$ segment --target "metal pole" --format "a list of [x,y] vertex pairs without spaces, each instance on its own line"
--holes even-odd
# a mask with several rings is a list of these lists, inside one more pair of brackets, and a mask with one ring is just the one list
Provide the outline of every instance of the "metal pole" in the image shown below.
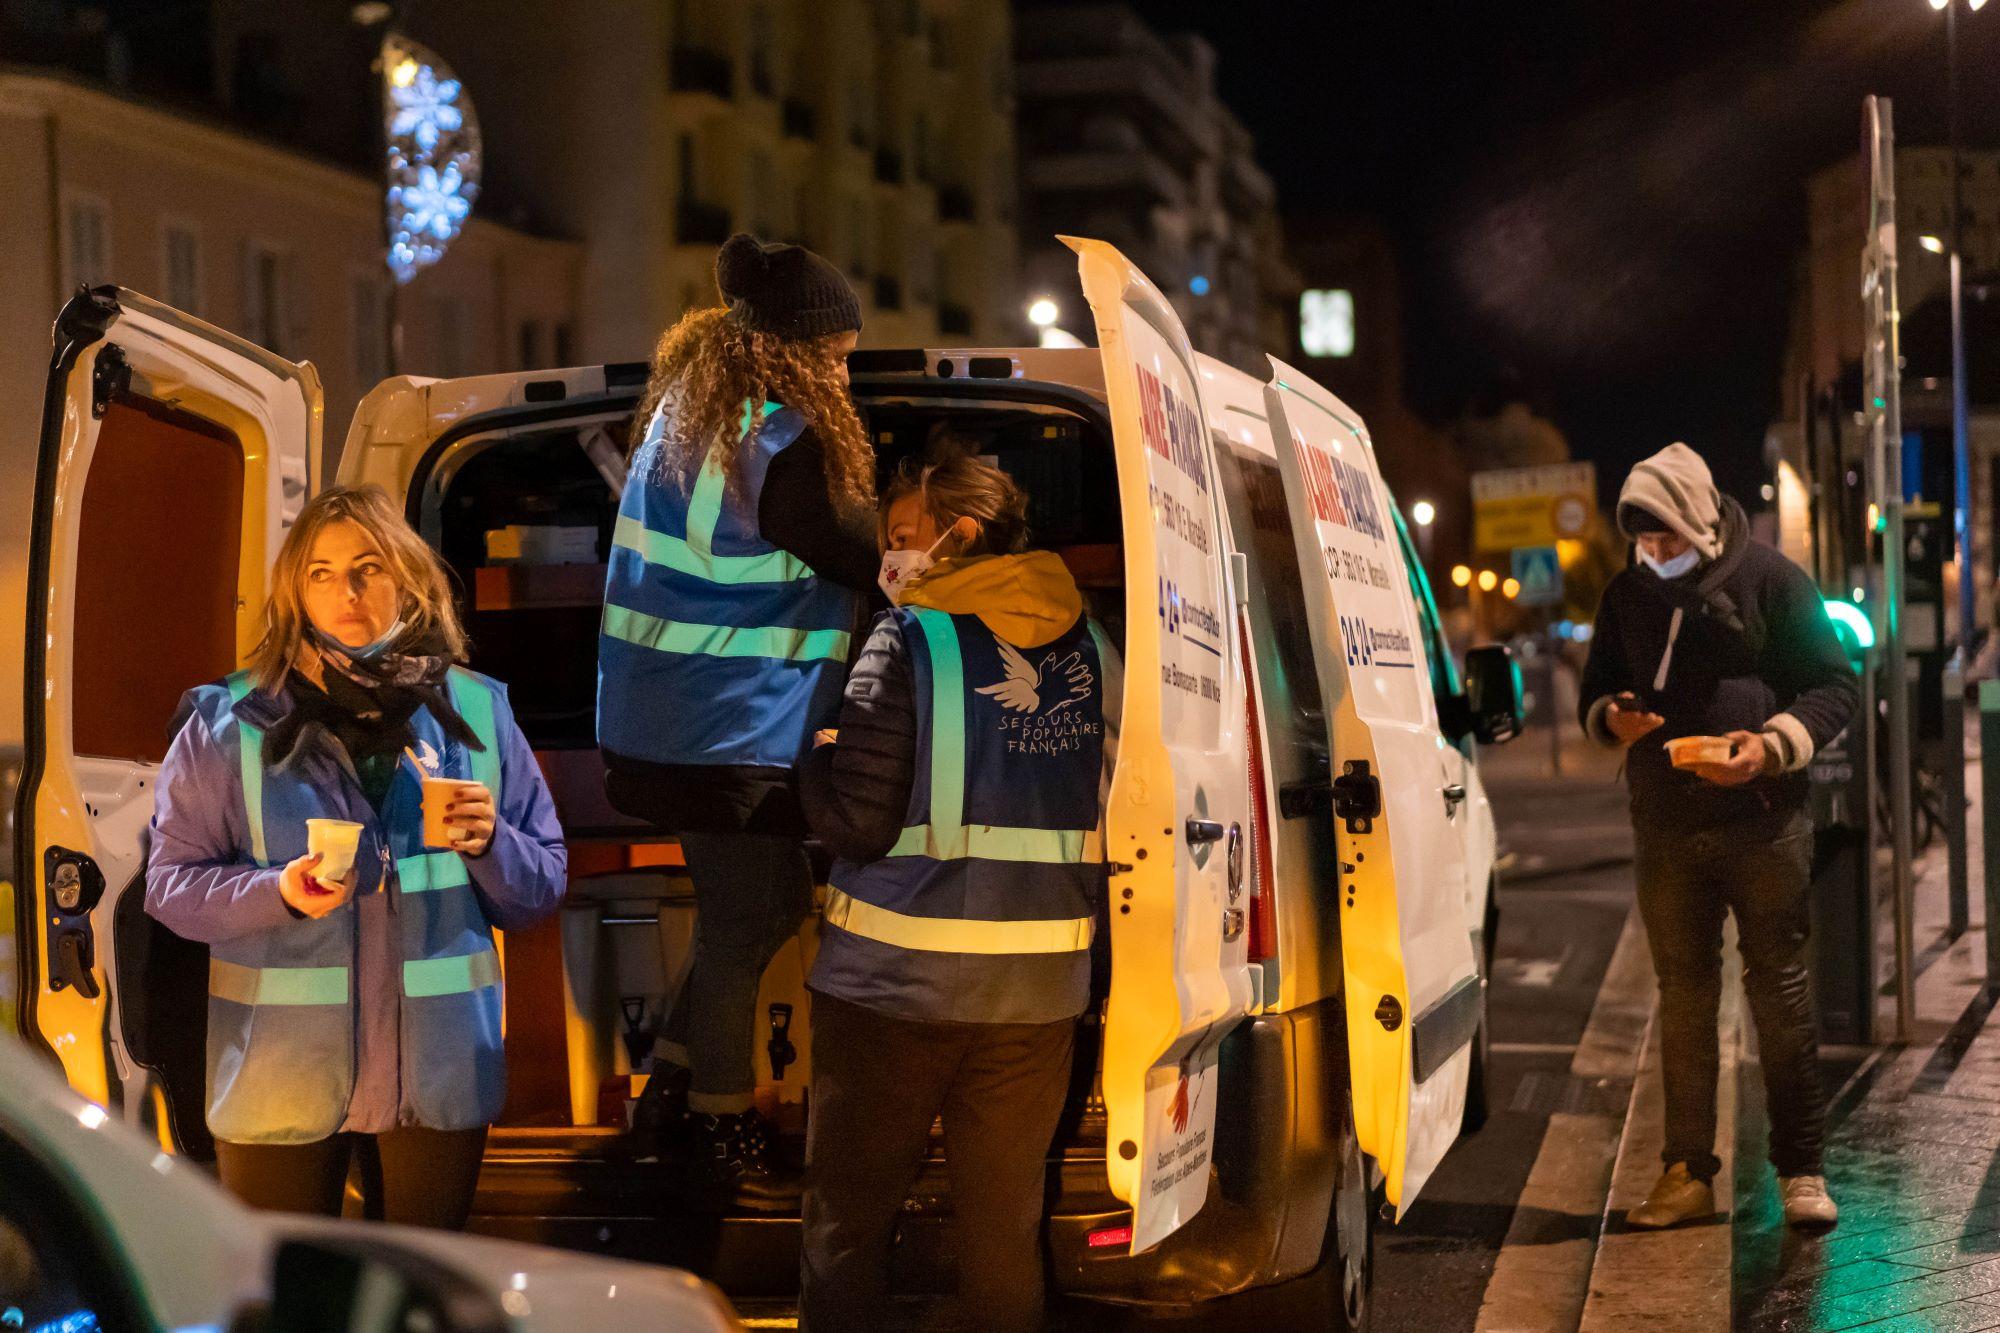
[[1960,651],[1968,665],[1977,624],[1970,496],[1971,482],[1968,421],[1969,401],[1965,355],[1962,299],[1962,168],[1960,144],[1959,63],[1956,35],[1958,0],[1952,0],[1946,11],[1950,153],[1952,180],[1951,229],[1949,264],[1949,295],[1951,330],[1952,421],[1955,500],[1953,519],[1958,569]]
[[1868,258],[1873,281],[1864,284],[1870,307],[1869,406],[1878,506],[1883,520],[1880,613],[1884,634],[1892,836],[1892,888],[1895,923],[1898,1041],[1911,1040],[1914,1016],[1910,694],[1902,610],[1906,561],[1900,403],[1900,352],[1892,106],[1888,98],[1871,97],[1872,200]]
[[1559,697],[1559,665],[1557,659],[1556,640],[1552,626],[1545,626],[1543,634],[1544,654],[1547,664],[1551,777],[1562,776],[1562,733],[1561,720],[1563,713]]

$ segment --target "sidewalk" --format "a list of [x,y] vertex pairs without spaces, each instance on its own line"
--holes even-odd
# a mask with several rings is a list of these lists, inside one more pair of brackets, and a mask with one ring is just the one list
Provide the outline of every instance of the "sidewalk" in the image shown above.
[[[1985,989],[1977,773],[1973,768],[1969,828],[1972,928],[1955,940],[1948,937],[1946,863],[1941,842],[1918,860],[1915,897],[1916,1021],[1911,1045],[1824,1052],[1831,1075],[1827,1177],[1843,1213],[1839,1227],[1823,1238],[1802,1237],[1783,1228],[1772,1170],[1762,1156],[1765,1134],[1760,1073],[1749,1050],[1742,1065],[1735,1223],[1735,1326],[1745,1330],[1967,1330],[2000,1328],[2000,1016]],[[1881,1031],[1894,1033],[1892,987],[1880,1002]],[[1884,936],[1885,983],[1894,956]]]

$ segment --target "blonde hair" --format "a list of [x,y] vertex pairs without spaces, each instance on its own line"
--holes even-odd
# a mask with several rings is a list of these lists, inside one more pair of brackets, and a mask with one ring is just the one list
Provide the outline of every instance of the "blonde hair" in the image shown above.
[[636,453],[661,402],[668,405],[658,467],[688,489],[712,452],[733,493],[740,485],[740,471],[733,466],[742,443],[744,405],[774,401],[803,415],[823,445],[830,500],[863,509],[875,500],[875,456],[848,394],[834,347],[844,334],[795,341],[748,328],[720,306],[690,311],[663,334],[655,350],[647,389],[634,420],[630,449]]
[[900,468],[884,494],[878,522],[878,542],[886,548],[889,505],[915,494],[941,533],[963,517],[976,519],[980,529],[959,555],[1018,554],[1028,546],[1027,495],[1007,473],[972,456],[960,439],[942,436],[931,446],[936,461],[923,465],[911,459]]
[[319,535],[334,524],[351,521],[364,530],[380,552],[398,589],[399,612],[411,632],[429,631],[442,639],[446,655],[460,664],[465,660],[467,641],[445,567],[433,549],[411,528],[383,488],[373,484],[355,487],[335,486],[321,493],[304,507],[287,534],[274,563],[264,613],[264,633],[250,657],[249,668],[257,688],[274,692],[298,659],[310,625],[302,600],[305,572]]

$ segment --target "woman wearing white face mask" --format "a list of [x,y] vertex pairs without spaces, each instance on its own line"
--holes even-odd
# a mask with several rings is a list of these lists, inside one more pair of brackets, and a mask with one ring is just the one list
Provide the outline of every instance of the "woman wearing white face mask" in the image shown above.
[[948,1143],[961,1294],[982,1329],[1033,1328],[1043,1307],[1039,1235],[1046,1152],[1068,1085],[1075,1018],[1089,1002],[1092,939],[1102,902],[1101,782],[1116,740],[1119,656],[1084,610],[1074,580],[1055,553],[1027,549],[1026,499],[1008,476],[947,444],[951,457],[898,478],[887,494],[881,583],[898,608],[878,618],[847,687],[837,742],[819,747],[800,767],[800,795],[817,836],[837,854],[814,972],[812,1117],[803,1225],[802,1318],[821,1333],[875,1328],[884,1304],[892,1223],[941,1115]]

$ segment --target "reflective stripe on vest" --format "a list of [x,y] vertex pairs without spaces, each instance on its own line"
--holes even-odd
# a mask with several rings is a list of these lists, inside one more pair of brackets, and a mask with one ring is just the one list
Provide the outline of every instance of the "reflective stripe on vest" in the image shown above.
[[452,705],[484,748],[466,750],[468,762],[473,777],[488,789],[496,813],[501,807],[501,759],[492,692],[461,670],[454,668],[447,673],[448,688]]
[[837,888],[829,888],[824,910],[824,922],[856,935],[903,949],[936,952],[1001,955],[1071,952],[1089,948],[1094,925],[1092,918],[1002,921],[911,916],[859,900]]
[[452,851],[437,851],[397,859],[395,863],[400,886],[403,893],[420,893],[467,885],[471,882],[468,869],[461,855]]
[[643,647],[672,654],[802,661],[845,661],[851,637],[847,631],[720,626],[668,620],[607,603],[604,609],[602,627],[604,634]]
[[496,985],[502,978],[497,953],[490,948],[473,954],[410,960],[403,963],[403,987],[405,995],[415,999],[466,993]]
[[344,967],[252,967],[210,957],[209,994],[218,999],[245,1006],[279,1006],[346,1005],[349,992],[349,970]]
[[[929,651],[932,685],[929,823],[906,827],[888,856],[951,861],[971,858],[1040,864],[1100,864],[1103,860],[1102,836],[1098,831],[968,825],[964,822],[966,757],[964,667],[953,616],[930,608],[911,608]],[[1093,918],[1017,921],[913,916],[870,904],[833,887],[829,892],[824,920],[855,935],[911,950],[973,954],[1020,954],[1072,952],[1090,947]]]
[[[238,722],[241,778],[253,858],[258,867],[269,867],[263,815],[263,734],[262,729]],[[248,671],[234,673],[227,678],[232,704],[239,703],[252,691],[253,683]]]

